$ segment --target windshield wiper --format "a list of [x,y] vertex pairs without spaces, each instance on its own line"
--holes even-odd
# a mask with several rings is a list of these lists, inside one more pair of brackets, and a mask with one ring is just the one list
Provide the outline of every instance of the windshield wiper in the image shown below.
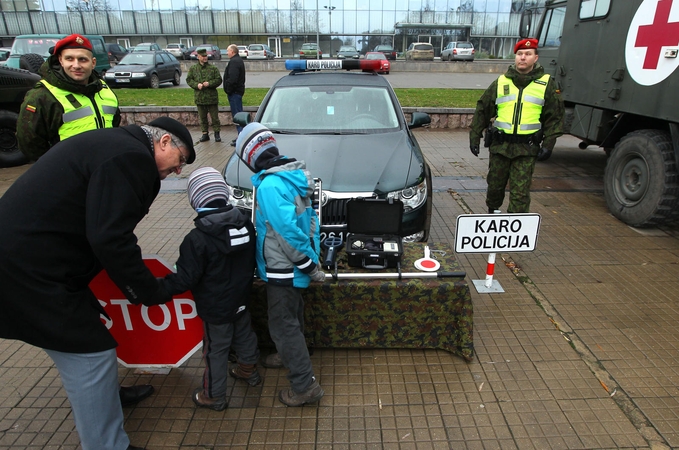
[[298,135],[302,133],[298,132],[286,130],[270,129],[271,132],[275,134],[285,134]]

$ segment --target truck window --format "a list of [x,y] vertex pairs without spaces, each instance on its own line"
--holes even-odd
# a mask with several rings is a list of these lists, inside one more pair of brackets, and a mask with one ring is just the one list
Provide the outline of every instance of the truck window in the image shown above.
[[539,47],[559,47],[561,38],[563,31],[563,27],[566,8],[565,6],[552,9],[546,9],[544,20],[539,39]]
[[611,0],[582,0],[580,7],[579,16],[580,20],[603,17],[607,15],[610,8],[610,4]]

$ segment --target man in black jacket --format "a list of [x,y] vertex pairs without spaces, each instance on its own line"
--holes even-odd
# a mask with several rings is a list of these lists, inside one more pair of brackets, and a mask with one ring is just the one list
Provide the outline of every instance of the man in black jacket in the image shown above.
[[57,144],[17,180],[0,199],[0,302],[0,338],[20,340],[43,349],[54,361],[69,399],[83,449],[118,450],[132,447],[123,427],[123,415],[118,392],[116,342],[100,318],[105,312],[87,285],[103,268],[131,303],[150,306],[167,302],[172,299],[144,264],[134,231],[136,226],[147,213],[160,188],[160,182],[171,173],[180,173],[183,166],[196,160],[191,135],[184,125],[167,117],[162,117],[143,127],[134,125],[82,133]]
[[[243,61],[239,54],[237,45],[232,44],[227,47],[227,54],[229,58],[229,62],[226,67],[223,78],[224,82],[223,87],[228,99],[231,111],[232,119],[238,113],[243,111],[242,100],[245,90],[245,66]],[[238,134],[242,131],[242,127],[238,125],[236,126]],[[236,145],[236,138],[230,142],[231,147]]]

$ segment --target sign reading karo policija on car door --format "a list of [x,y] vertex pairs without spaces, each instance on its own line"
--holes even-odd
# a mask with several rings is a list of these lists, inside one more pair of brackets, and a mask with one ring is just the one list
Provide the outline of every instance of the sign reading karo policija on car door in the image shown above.
[[[190,291],[173,297],[173,301],[162,305],[148,306],[131,304],[103,270],[89,283],[91,289],[110,318],[110,320],[102,316],[102,320],[118,343],[116,350],[119,362],[127,367],[157,368],[162,367],[178,367],[183,363],[202,346],[203,328],[202,320],[197,316],[196,306]],[[155,277],[163,277],[172,271],[158,256],[143,257],[145,263]]]

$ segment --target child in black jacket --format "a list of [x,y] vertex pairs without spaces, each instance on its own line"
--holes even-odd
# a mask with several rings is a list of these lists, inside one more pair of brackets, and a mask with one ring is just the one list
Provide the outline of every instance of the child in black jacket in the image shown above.
[[184,239],[180,247],[180,255],[176,264],[177,272],[167,275],[163,282],[167,290],[174,295],[191,290],[195,300],[198,314],[204,323],[203,354],[206,365],[203,378],[203,385],[194,391],[192,398],[196,405],[219,411],[227,408],[226,393],[228,360],[230,348],[234,349],[239,358],[237,367],[228,372],[235,378],[244,380],[254,387],[263,381],[256,368],[259,357],[257,338],[251,327],[250,294],[255,266],[255,230],[249,218],[227,203],[228,195],[227,187],[220,173],[214,168],[204,167],[193,172],[189,178],[188,189],[189,203],[199,213],[194,221],[196,227]]

